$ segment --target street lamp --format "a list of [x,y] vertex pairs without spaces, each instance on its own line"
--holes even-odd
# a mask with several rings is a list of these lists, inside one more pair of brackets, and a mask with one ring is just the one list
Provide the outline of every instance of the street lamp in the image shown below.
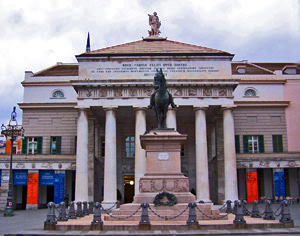
[[24,136],[24,128],[21,126],[17,124],[17,120],[16,119],[17,115],[16,111],[16,107],[14,107],[12,112],[11,114],[11,118],[8,125],[6,126],[2,123],[1,130],[1,134],[6,136],[6,141],[10,136],[11,140],[11,149],[10,162],[9,185],[7,201],[6,207],[4,212],[4,216],[12,216],[14,215],[13,210],[13,198],[12,194],[13,178],[12,168],[13,150],[13,145],[18,136]]

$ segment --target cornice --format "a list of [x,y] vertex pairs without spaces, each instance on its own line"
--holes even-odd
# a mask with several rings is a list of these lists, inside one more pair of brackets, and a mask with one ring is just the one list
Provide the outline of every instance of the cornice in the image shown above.
[[77,103],[73,103],[69,102],[71,103],[18,103],[19,107],[22,109],[28,109],[45,108],[75,108],[76,105],[77,107]]
[[251,101],[239,101],[235,100],[234,103],[236,105],[239,107],[257,107],[261,106],[266,107],[270,106],[275,107],[273,106],[281,107],[285,107],[289,106],[290,102],[291,101],[257,101],[259,100]]

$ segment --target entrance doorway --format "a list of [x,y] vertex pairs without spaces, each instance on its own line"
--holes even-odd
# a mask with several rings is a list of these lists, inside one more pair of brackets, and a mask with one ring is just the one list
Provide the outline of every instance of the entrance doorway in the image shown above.
[[131,203],[133,202],[134,192],[134,187],[135,185],[134,180],[134,176],[132,175],[130,176],[124,176],[124,203]]

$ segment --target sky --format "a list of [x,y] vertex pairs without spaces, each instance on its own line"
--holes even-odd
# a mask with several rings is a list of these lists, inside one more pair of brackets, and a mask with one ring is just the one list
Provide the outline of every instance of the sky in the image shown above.
[[0,124],[8,124],[13,106],[17,106],[18,122],[22,124],[22,112],[17,104],[22,103],[23,95],[23,88],[21,83],[24,79],[24,71],[38,72],[59,62],[68,63],[77,63],[75,56],[85,51],[87,35],[90,32],[92,50],[139,40],[149,35],[148,15],[156,11],[161,21],[161,36],[176,41],[222,50],[235,54],[234,61],[247,60],[251,62],[293,62],[300,63],[300,0],[174,0],[43,0],[0,0],[0,107]]

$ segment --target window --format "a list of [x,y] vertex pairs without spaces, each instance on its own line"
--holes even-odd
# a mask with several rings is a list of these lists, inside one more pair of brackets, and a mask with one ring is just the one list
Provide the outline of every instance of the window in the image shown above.
[[135,156],[135,137],[133,136],[129,136],[125,138],[125,143],[126,153],[126,157],[130,157],[131,158]]
[[61,136],[52,136],[50,140],[50,153],[53,154],[61,154]]
[[264,151],[264,139],[263,135],[254,135],[248,136],[244,135],[243,137],[244,153],[263,153]]
[[28,138],[28,154],[36,154],[37,152],[37,137],[32,137]]
[[22,154],[42,154],[42,137],[25,137],[22,142]]
[[277,152],[283,152],[283,142],[282,135],[272,135],[273,147],[273,152],[279,153]]
[[247,73],[246,72],[246,67],[244,66],[237,66],[237,68],[236,68],[238,73],[243,74]]
[[244,93],[244,96],[247,97],[256,97],[257,95],[257,94],[256,90],[255,90],[251,88],[252,89],[246,89]]
[[57,90],[52,93],[52,98],[64,98],[64,94],[61,90]]

